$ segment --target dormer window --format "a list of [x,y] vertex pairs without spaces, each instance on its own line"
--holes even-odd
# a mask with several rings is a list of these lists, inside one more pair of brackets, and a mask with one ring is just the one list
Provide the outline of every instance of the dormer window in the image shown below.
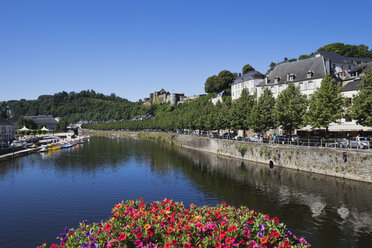
[[279,83],[280,79],[279,75],[278,77],[277,75],[275,78],[275,83]]
[[312,71],[308,71],[307,74],[307,78],[311,78],[313,76],[313,72]]
[[288,80],[290,81],[294,81],[295,77],[295,76],[292,72],[290,75],[289,73]]

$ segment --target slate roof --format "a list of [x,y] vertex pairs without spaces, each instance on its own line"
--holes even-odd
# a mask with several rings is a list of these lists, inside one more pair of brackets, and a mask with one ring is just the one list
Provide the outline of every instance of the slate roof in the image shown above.
[[10,121],[2,118],[1,118],[0,119],[0,125],[13,125],[15,124]]
[[45,116],[47,115],[39,115],[37,116],[23,116],[24,119],[32,119],[35,123],[40,124],[56,124],[57,122],[51,115]]
[[238,84],[238,83],[250,80],[257,79],[264,79],[265,77],[265,75],[264,75],[258,71],[251,71],[244,74],[240,77],[234,80],[233,84],[232,85]]
[[357,80],[350,82],[344,86],[341,90],[341,92],[353,91],[358,90],[361,84],[361,81],[360,80]]
[[367,72],[371,67],[372,69],[372,62],[368,62],[370,63],[359,64],[361,65],[356,66],[348,72],[350,73],[359,72],[357,71]]
[[336,63],[344,63],[361,62],[365,63],[369,62],[372,62],[372,59],[368,58],[359,58],[349,57],[345,57],[337,53],[329,51],[323,51],[321,50],[316,53],[321,55],[327,60],[328,58],[331,62]]
[[[279,84],[290,82],[294,82],[319,78],[322,78],[326,74],[324,62],[322,56],[317,56],[306,59],[292,62],[287,62],[279,64],[267,75],[267,84],[275,84],[275,78],[279,76]],[[294,81],[287,81],[287,76],[291,74],[295,75],[294,76]],[[307,78],[307,74],[310,70],[312,73],[312,78]],[[265,81],[261,84],[257,86],[265,85]]]

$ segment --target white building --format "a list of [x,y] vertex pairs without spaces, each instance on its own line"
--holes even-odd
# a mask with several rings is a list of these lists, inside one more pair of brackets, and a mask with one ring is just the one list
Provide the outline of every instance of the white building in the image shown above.
[[0,143],[5,143],[13,141],[14,139],[15,125],[11,121],[1,118],[0,119]]
[[[320,51],[310,58],[293,62],[285,61],[279,64],[269,73],[261,84],[256,85],[258,98],[262,95],[264,88],[268,88],[272,91],[274,98],[277,98],[280,93],[285,89],[286,89],[289,83],[293,83],[296,87],[299,86],[302,94],[308,96],[314,93],[317,88],[321,86],[322,78],[327,74],[329,74],[340,81],[345,80],[350,80],[346,85],[345,83],[341,92],[343,96],[349,98],[351,103],[353,95],[358,94],[358,85],[360,85],[360,80],[352,81],[358,73],[363,73],[358,68],[366,69],[372,60],[372,59],[364,58],[358,58],[344,57],[334,52]],[[329,127],[329,131],[337,132],[350,131],[372,131],[372,129],[356,124],[356,121],[347,116],[339,121],[339,123],[331,123]],[[307,126],[301,129],[303,131],[307,131],[311,130],[311,126]]]
[[227,96],[227,92],[224,90],[219,93],[215,95],[211,98],[211,102],[215,105],[216,105],[218,101],[222,103],[223,101],[223,96]]
[[268,87],[272,92],[275,98],[280,94],[280,92],[287,88],[288,83],[294,83],[295,86],[300,86],[301,93],[308,96],[312,94],[320,85],[325,74],[329,74],[334,77],[340,80],[345,80],[352,76],[348,73],[359,65],[361,65],[372,61],[372,59],[366,58],[359,58],[345,57],[333,52],[323,51],[318,51],[313,57],[306,59],[292,62],[284,61],[276,66],[266,77],[264,82],[256,86],[257,88],[257,95],[260,96],[263,92],[264,88]]
[[231,87],[231,92],[232,100],[236,100],[240,97],[243,90],[244,89],[248,89],[248,91],[250,95],[254,95],[256,92],[256,86],[263,83],[264,81],[265,76],[261,73],[257,71],[251,71],[236,79],[233,83]]
[[294,83],[295,86],[300,86],[301,93],[305,95],[309,95],[313,93],[320,86],[322,79],[327,72],[325,66],[324,59],[321,55],[317,55],[313,57],[306,59],[293,62],[284,62],[279,64],[268,74],[263,83],[257,86],[257,92],[258,98],[264,92],[264,88],[268,88],[272,91],[274,98],[277,98],[280,93],[287,88],[288,83]]

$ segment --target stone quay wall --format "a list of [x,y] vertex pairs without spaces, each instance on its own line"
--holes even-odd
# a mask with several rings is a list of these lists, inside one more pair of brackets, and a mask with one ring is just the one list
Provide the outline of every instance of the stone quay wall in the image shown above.
[[190,135],[183,135],[163,133],[132,132],[83,130],[84,134],[103,136],[108,136],[122,138],[127,137],[152,139],[161,142],[166,142],[175,145],[217,154],[260,163],[262,166],[275,167],[275,166],[339,177],[372,183],[372,152],[363,150],[316,147],[312,147],[250,143],[238,141],[216,139]]

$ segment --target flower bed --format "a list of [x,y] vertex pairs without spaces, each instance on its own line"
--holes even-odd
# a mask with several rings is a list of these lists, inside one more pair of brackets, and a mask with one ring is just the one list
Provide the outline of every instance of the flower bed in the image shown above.
[[[298,238],[292,234],[278,218],[258,213],[243,206],[236,208],[223,203],[214,207],[205,206],[199,207],[192,204],[186,209],[182,203],[166,199],[161,202],[146,203],[141,199],[137,201],[130,200],[116,205],[112,210],[113,214],[109,220],[101,223],[88,224],[84,220],[77,229],[67,229],[59,235],[60,244],[51,244],[51,248],[64,247],[94,248],[101,247],[137,247],[160,248],[181,247],[185,248],[204,247],[249,247],[253,248],[264,247],[275,247],[279,248],[290,247],[311,247],[303,238]],[[45,248],[48,244],[44,244],[39,247]]]

